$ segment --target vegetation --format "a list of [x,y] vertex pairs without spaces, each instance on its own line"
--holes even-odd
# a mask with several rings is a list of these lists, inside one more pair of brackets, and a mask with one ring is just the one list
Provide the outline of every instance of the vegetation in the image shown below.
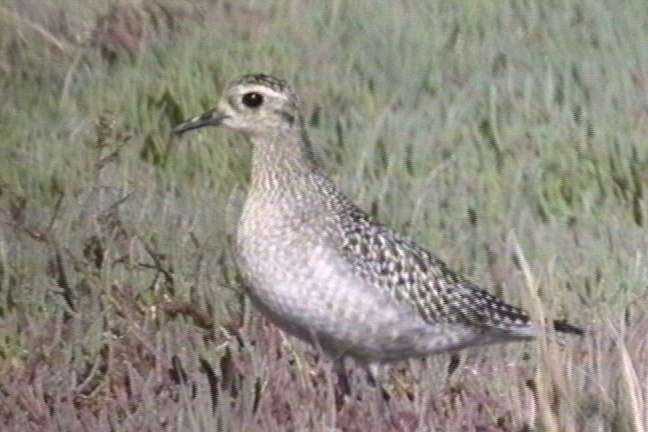
[[[0,423],[2,431],[289,431],[648,431],[648,108],[648,12],[644,0],[613,2],[601,0],[370,2],[127,0],[113,2],[6,0],[0,4]],[[176,142],[168,138],[171,126],[214,105],[225,82],[247,72],[268,72],[284,77],[298,88],[316,156],[349,194],[380,219],[429,247],[470,278],[531,311],[535,318],[554,317],[585,327],[587,336],[490,347],[397,364],[382,371],[391,395],[387,407],[356,366],[349,364],[356,394],[344,404],[336,403],[330,362],[315,350],[282,334],[252,309],[242,295],[231,253],[231,238],[247,181],[250,148],[243,138],[224,131],[206,130]]]

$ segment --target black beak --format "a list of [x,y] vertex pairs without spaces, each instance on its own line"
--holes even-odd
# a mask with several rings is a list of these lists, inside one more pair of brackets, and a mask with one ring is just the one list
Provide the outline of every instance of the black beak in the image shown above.
[[180,136],[186,132],[207,126],[220,126],[228,116],[215,109],[188,120],[180,124],[173,129],[173,135]]

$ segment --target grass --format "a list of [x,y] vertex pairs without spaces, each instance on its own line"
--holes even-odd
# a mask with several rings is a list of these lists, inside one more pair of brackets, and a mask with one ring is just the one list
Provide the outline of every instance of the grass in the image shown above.
[[[646,431],[648,406],[648,255],[648,127],[648,19],[643,1],[382,2],[189,2],[174,0],[114,2],[112,6],[79,0],[47,2],[9,0],[0,7],[0,135],[0,425],[2,430],[273,431],[333,430],[554,431]],[[221,131],[202,131],[181,142],[168,141],[171,126],[214,105],[225,81],[254,70],[278,74],[297,86],[318,160],[365,209],[438,253],[456,269],[537,317],[564,318],[586,328],[587,337],[476,349],[395,365],[384,376],[392,394],[387,422],[378,395],[354,372],[356,395],[344,406],[336,406],[329,360],[268,324],[241,296],[231,254],[231,239],[247,182],[250,148],[241,137]]]

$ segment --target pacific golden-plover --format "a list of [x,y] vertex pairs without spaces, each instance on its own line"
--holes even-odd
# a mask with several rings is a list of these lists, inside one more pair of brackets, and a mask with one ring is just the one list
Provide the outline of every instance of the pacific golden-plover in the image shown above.
[[[533,339],[541,331],[521,309],[507,304],[452,271],[435,255],[372,219],[341,192],[331,179],[318,168],[311,153],[311,144],[306,134],[297,96],[285,82],[269,75],[256,74],[245,76],[228,84],[218,107],[179,125],[174,130],[176,135],[205,126],[222,126],[244,133],[253,143],[251,183],[238,226],[236,255],[247,293],[256,307],[283,330],[319,347],[335,360],[336,370],[341,373],[344,358],[351,356],[373,373],[379,364],[485,344]],[[581,330],[565,323],[557,323],[556,330],[577,333]]]

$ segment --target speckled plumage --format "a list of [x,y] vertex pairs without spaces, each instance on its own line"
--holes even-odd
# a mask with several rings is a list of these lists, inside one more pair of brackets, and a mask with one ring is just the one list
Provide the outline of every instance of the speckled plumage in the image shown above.
[[223,126],[243,132],[254,144],[251,184],[239,224],[237,236],[237,256],[248,294],[255,305],[282,329],[312,343],[338,359],[350,356],[365,364],[376,364],[489,343],[530,339],[538,334],[538,329],[523,311],[507,304],[451,271],[439,258],[370,218],[339,190],[337,186],[314,163],[299,110],[298,98],[284,81],[265,75],[248,75],[228,85],[218,108],[178,126],[175,130],[178,134],[203,126]]

